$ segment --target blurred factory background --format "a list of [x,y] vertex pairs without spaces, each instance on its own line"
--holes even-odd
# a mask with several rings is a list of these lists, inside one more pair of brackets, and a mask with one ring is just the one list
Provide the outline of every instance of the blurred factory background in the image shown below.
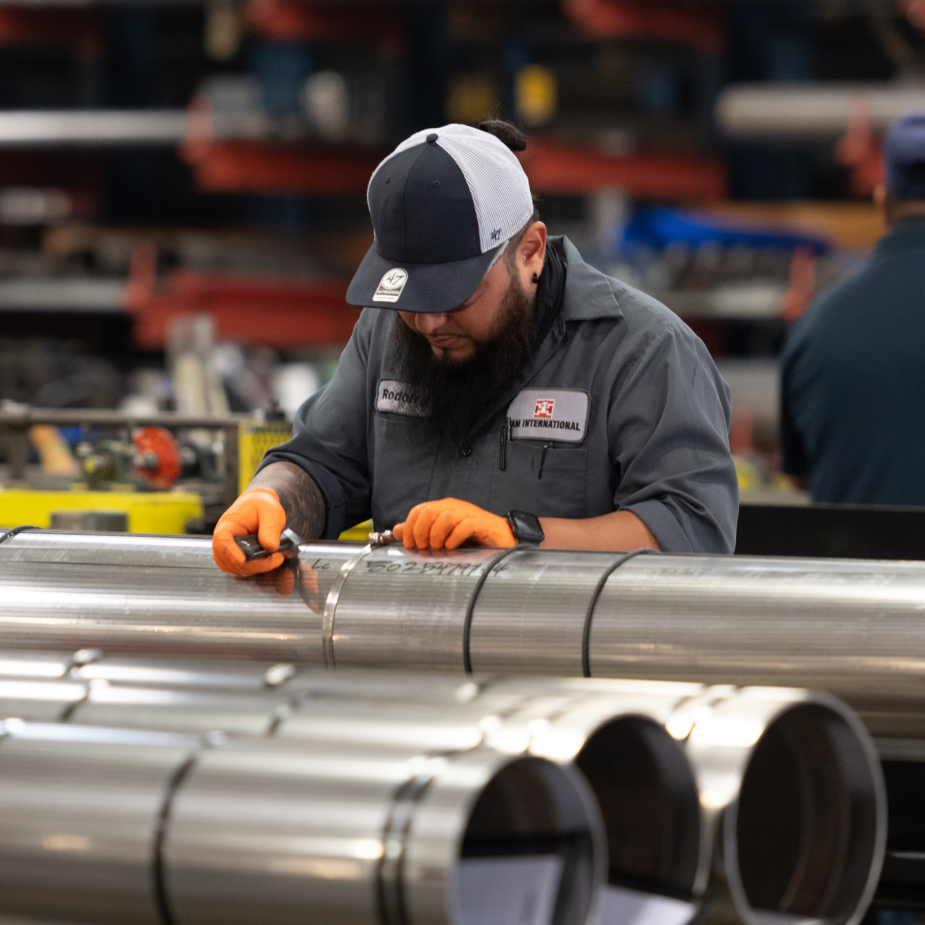
[[[787,330],[818,292],[863,259],[882,230],[869,197],[881,174],[880,137],[893,118],[925,107],[925,4],[917,0],[801,0],[797,2],[642,0],[462,0],[407,2],[284,0],[25,0],[0,4],[0,426],[0,526],[52,523],[167,532],[206,531],[305,397],[329,379],[358,314],[342,296],[372,236],[364,196],[369,174],[393,145],[415,130],[452,121],[477,123],[491,113],[511,117],[531,132],[523,160],[551,233],[567,233],[590,262],[667,303],[705,340],[733,391],[732,436],[744,500],[803,499],[778,472],[778,357]],[[112,510],[113,520],[68,519],[66,511]],[[218,415],[223,427],[202,427]]]

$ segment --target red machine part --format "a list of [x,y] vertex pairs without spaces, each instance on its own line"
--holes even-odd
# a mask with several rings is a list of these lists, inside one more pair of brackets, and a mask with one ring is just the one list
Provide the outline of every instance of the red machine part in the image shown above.
[[385,152],[370,153],[356,150],[331,148],[307,150],[292,146],[270,145],[257,142],[212,142],[199,138],[181,146],[180,156],[192,167],[199,190],[203,192],[256,193],[285,193],[326,196],[361,195],[365,192],[370,176]]
[[59,47],[70,49],[80,58],[91,59],[100,57],[104,44],[104,28],[101,20],[95,12],[82,10],[55,10],[31,9],[20,6],[5,7],[0,10],[0,46]]
[[265,37],[277,41],[323,42],[328,41],[364,42],[377,45],[395,54],[400,53],[406,41],[404,18],[393,6],[381,11],[369,4],[356,7],[334,4],[303,3],[298,0],[249,0],[246,15],[249,25]]
[[173,318],[189,313],[209,313],[214,318],[217,337],[286,350],[301,346],[338,345],[348,341],[361,311],[345,303],[347,282],[336,280],[283,280],[200,273],[178,270],[163,278],[156,277],[157,251],[152,243],[144,243],[137,247],[133,256],[129,282],[125,289],[124,308],[134,318],[133,341],[140,350],[163,350],[167,330]]
[[171,433],[163,428],[152,426],[138,429],[133,435],[133,442],[135,450],[134,467],[135,475],[146,480],[151,489],[169,489],[176,481],[180,474],[182,462],[179,445]]
[[[707,200],[725,198],[728,192],[728,174],[724,163],[708,158],[645,153],[625,155],[609,153],[534,136],[521,158],[534,191],[541,194],[584,195],[609,186],[620,186],[630,194],[642,197]],[[306,195],[362,195],[382,154],[321,149],[311,150],[246,142],[221,143],[198,140],[185,145],[180,153],[193,169],[197,187],[204,192],[261,193],[298,193]]]
[[725,26],[720,11],[712,4],[695,5],[682,3],[644,2],[637,0],[563,0],[563,9],[566,15],[574,21],[589,35],[596,38],[614,38],[664,41],[693,46],[709,54],[722,54],[727,43]]
[[555,195],[585,195],[607,187],[619,187],[631,195],[642,198],[715,200],[727,198],[728,192],[728,170],[722,162],[702,157],[668,155],[651,153],[615,154],[575,145],[564,144],[547,138],[532,138],[520,158],[530,180],[531,188],[537,193]]

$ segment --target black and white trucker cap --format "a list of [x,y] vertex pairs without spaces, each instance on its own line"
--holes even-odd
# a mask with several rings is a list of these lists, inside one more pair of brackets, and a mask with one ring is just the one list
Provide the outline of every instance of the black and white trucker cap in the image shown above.
[[346,301],[351,305],[419,312],[444,312],[460,306],[475,290],[497,256],[500,248],[531,219],[534,207],[527,177],[515,154],[501,141],[487,132],[464,125],[454,124],[427,130],[412,135],[376,168],[368,186],[368,203],[376,238],[349,285]]

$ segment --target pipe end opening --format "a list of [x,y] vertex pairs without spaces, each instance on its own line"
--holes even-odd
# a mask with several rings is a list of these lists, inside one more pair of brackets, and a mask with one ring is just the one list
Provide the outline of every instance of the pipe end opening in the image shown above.
[[462,842],[460,863],[456,882],[458,925],[482,925],[484,921],[547,922],[551,925],[583,925],[598,894],[602,870],[593,804],[581,791],[581,782],[574,772],[541,758],[521,756],[502,767],[484,788],[471,812]]
[[691,898],[697,873],[701,838],[698,792],[693,774],[681,747],[662,726],[644,717],[616,717],[591,735],[575,762],[585,775],[601,809],[607,836],[609,859],[608,884],[686,899]]
[[751,922],[773,925],[788,921],[812,919],[836,925],[856,922],[870,898],[883,855],[883,826],[882,787],[878,767],[853,727],[834,708],[811,703],[797,705],[774,720],[759,740],[747,765],[735,814],[734,845],[728,845],[733,834],[727,826],[725,851],[734,850],[740,897],[745,899]]

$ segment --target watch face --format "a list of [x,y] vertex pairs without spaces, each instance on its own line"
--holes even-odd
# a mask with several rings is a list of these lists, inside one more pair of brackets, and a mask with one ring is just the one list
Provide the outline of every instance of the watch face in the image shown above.
[[537,516],[528,512],[512,511],[508,515],[508,522],[515,537],[519,542],[539,544],[546,538]]

